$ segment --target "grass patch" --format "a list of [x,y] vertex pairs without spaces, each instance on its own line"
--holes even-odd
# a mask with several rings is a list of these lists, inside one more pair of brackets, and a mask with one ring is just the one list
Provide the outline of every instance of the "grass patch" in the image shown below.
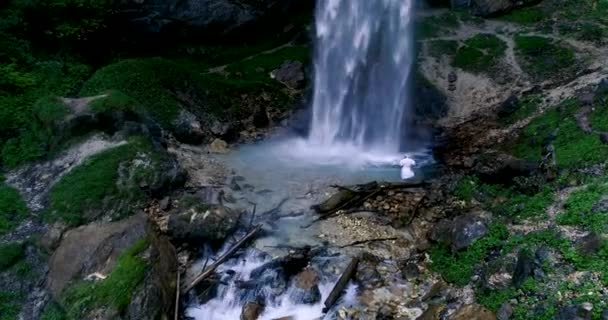
[[270,53],[267,53],[254,56],[250,59],[245,60],[233,63],[227,66],[226,70],[232,74],[238,73],[240,78],[252,81],[268,82],[269,78],[269,72],[278,67],[285,61],[290,60],[294,61],[299,61],[305,64],[309,62],[311,57],[310,47],[304,46],[289,46]]
[[27,208],[19,193],[14,189],[4,184],[1,178],[0,181],[0,236],[10,231],[18,225],[27,215]]
[[118,90],[136,100],[139,106],[145,106],[145,111],[149,112],[154,118],[165,126],[170,127],[173,121],[179,113],[178,102],[171,92],[177,86],[187,83],[196,90],[204,90],[194,75],[177,64],[161,58],[152,58],[148,59],[134,59],[124,60],[100,69],[85,83],[81,91],[81,96],[91,96],[105,93],[111,90]]
[[588,230],[600,233],[604,233],[608,220],[608,211],[602,211],[594,212],[593,207],[608,194],[608,185],[595,183],[582,189],[572,192],[564,205],[564,211],[557,216],[557,223],[565,225],[572,225],[581,226]]
[[459,28],[461,23],[458,15],[454,12],[449,11],[443,14],[426,17],[421,21],[419,22],[416,30],[418,31],[418,36],[423,39],[431,38],[450,33],[454,30]]
[[49,302],[43,311],[43,312],[41,316],[41,320],[67,320],[66,315],[64,311],[61,307],[60,305],[53,301]]
[[553,39],[539,36],[531,36],[517,35],[514,39],[516,46],[516,55],[520,61],[526,72],[535,78],[540,79],[544,79],[548,77],[554,77],[569,74],[576,66],[576,58],[573,50],[561,45]]
[[9,243],[5,244],[0,244],[0,271],[3,271],[8,268],[14,265],[21,260],[24,256],[24,249],[22,244],[14,243]]
[[82,164],[75,168],[62,178],[52,189],[49,195],[49,208],[45,213],[46,219],[52,221],[61,220],[72,226],[83,224],[96,218],[96,214],[105,213],[117,210],[113,215],[117,217],[123,216],[129,213],[121,210],[128,210],[146,195],[139,189],[138,182],[156,168],[153,162],[150,166],[137,171],[140,176],[131,177],[126,185],[119,185],[119,168],[122,163],[132,160],[140,153],[150,155],[154,163],[155,158],[149,143],[142,138],[132,138],[129,143],[110,149],[86,159]]
[[0,291],[0,320],[12,320],[17,319],[19,313],[21,309],[21,305],[22,297],[21,295],[10,292],[4,291]]
[[498,223],[490,225],[488,234],[475,242],[463,251],[453,253],[448,246],[442,245],[437,245],[431,248],[429,252],[432,261],[431,270],[440,273],[446,281],[461,286],[466,285],[474,274],[475,270],[484,260],[490,250],[496,249],[500,249],[504,242],[509,237],[509,232],[503,224]]
[[439,59],[445,56],[451,57],[455,55],[459,47],[458,41],[452,40],[434,40],[427,43],[428,49],[429,54],[435,58]]
[[507,187],[500,185],[485,184],[475,177],[466,176],[459,181],[454,191],[454,195],[462,200],[468,201],[476,199],[482,202],[488,210],[506,217],[519,221],[526,219],[538,219],[544,217],[546,208],[554,201],[554,194],[550,187],[546,186],[533,194],[525,194],[515,189],[515,187]]
[[543,142],[553,133],[557,131],[557,135],[553,143],[555,150],[557,163],[560,168],[576,168],[603,162],[608,156],[608,146],[602,144],[598,136],[594,134],[586,134],[577,125],[574,116],[579,104],[574,100],[568,100],[559,106],[547,111],[543,114],[531,121],[522,131],[518,139],[512,147],[513,154],[518,157],[530,160],[540,160]]
[[527,7],[525,8],[517,9],[512,11],[507,14],[500,17],[501,20],[512,22],[525,25],[534,24],[542,21],[550,15],[545,14],[540,7]]
[[101,98],[95,99],[89,103],[90,108],[94,111],[99,111],[97,112],[112,110],[110,111],[115,111],[136,110],[137,102],[132,98],[118,90],[110,90],[104,94],[107,96]]
[[498,61],[502,58],[507,47],[504,42],[494,35],[490,34],[478,34],[465,41],[463,46],[458,49],[453,60],[453,66],[475,73],[487,72],[495,66]]
[[97,282],[85,282],[77,283],[67,289],[64,293],[61,301],[64,308],[69,319],[84,319],[88,313],[98,307],[107,306],[111,306],[121,313],[131,303],[131,297],[143,280],[148,267],[146,262],[139,256],[148,246],[147,240],[141,239],[123,253],[118,259],[112,271],[105,280]]
[[506,125],[511,124],[528,117],[535,113],[539,108],[539,106],[542,102],[542,96],[537,94],[533,94],[531,95],[527,95],[521,98],[517,103],[516,111],[509,115],[505,117],[501,117],[499,120],[501,123]]

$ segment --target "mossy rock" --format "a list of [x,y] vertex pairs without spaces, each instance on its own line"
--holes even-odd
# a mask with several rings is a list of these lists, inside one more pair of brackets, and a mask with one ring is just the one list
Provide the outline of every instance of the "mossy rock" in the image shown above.
[[572,75],[580,65],[574,50],[557,41],[547,37],[535,36],[517,35],[514,39],[516,46],[516,56],[524,71],[528,73],[533,78],[540,81],[550,79],[567,77]]
[[452,66],[474,73],[485,73],[490,72],[495,69],[497,64],[504,56],[505,51],[507,47],[506,43],[493,34],[478,34],[464,41],[464,45],[459,48],[453,58]]

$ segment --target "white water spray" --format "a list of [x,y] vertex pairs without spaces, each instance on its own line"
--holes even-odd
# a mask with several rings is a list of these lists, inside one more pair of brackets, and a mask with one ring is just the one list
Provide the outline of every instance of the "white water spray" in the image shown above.
[[317,2],[316,17],[316,40],[313,114],[310,134],[307,142],[312,150],[341,150],[345,157],[363,153],[376,155],[375,157],[385,158],[399,154],[402,143],[404,117],[408,115],[409,103],[408,81],[413,60],[413,36],[412,21],[414,0],[325,0]]

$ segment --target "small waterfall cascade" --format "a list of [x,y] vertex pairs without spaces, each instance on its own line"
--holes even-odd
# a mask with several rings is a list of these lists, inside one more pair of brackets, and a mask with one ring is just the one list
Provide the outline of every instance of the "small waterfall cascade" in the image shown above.
[[409,109],[409,98],[408,83],[412,64],[414,59],[413,46],[413,26],[414,0],[326,0],[317,2],[316,15],[316,45],[314,61],[315,74],[312,123],[308,139],[308,143],[314,146],[329,149],[341,149],[350,152],[368,152],[386,154],[397,154],[402,146],[405,129],[403,125]]

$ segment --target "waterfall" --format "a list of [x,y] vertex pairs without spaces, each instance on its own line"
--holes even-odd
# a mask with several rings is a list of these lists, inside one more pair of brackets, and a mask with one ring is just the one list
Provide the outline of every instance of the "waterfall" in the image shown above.
[[313,110],[311,128],[308,139],[308,144],[328,149],[340,149],[352,152],[380,152],[386,154],[396,154],[400,151],[402,142],[404,117],[408,116],[409,104],[408,79],[414,58],[412,21],[414,0],[322,0],[317,2],[316,15],[316,45],[314,63],[315,68]]

